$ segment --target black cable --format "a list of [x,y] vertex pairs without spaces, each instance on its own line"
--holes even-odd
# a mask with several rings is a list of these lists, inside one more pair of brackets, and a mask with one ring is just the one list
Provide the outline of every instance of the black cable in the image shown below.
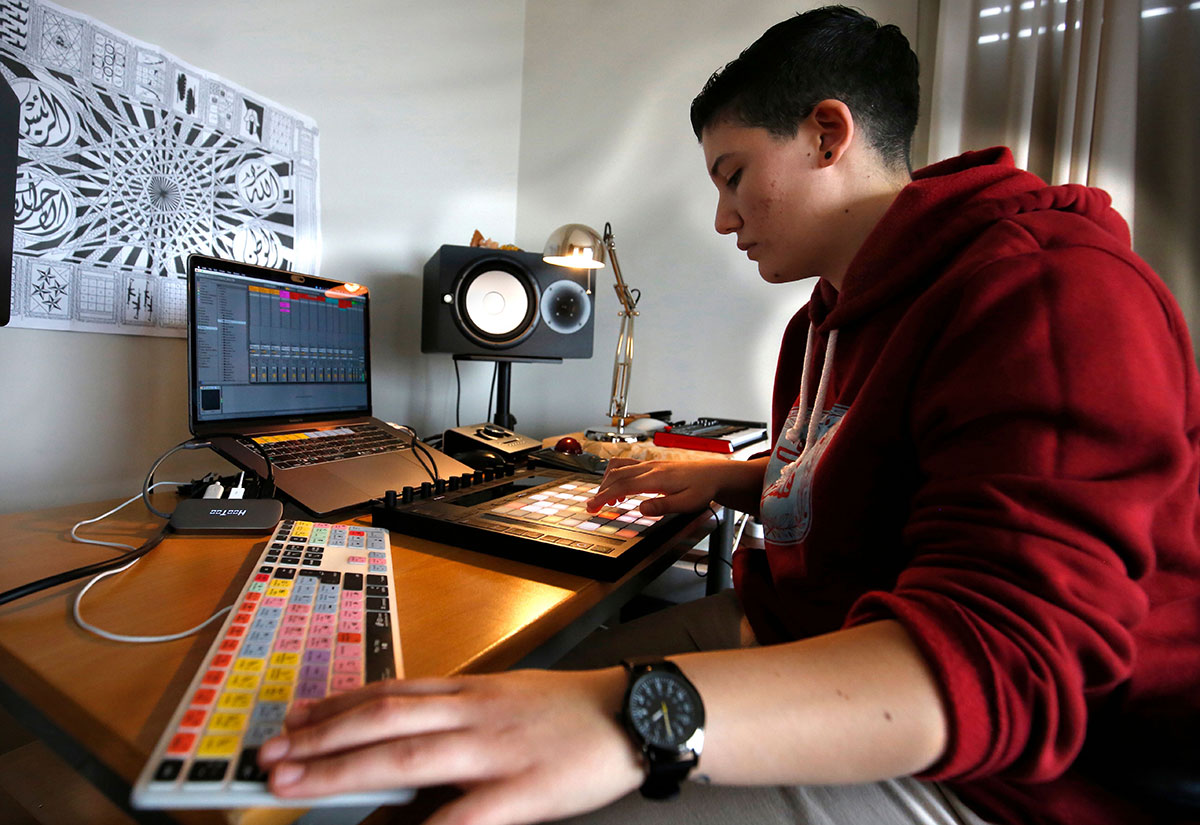
[[[702,561],[707,564],[710,562],[710,558],[713,554],[710,552],[703,556],[697,557],[693,562],[693,571],[696,576],[703,579],[707,577],[707,570],[704,574],[699,572],[699,565]],[[732,570],[732,562],[718,555],[717,558],[718,561],[727,565]]]
[[[149,491],[154,474],[165,459],[176,452],[187,449],[212,448],[211,441],[188,439],[172,447],[154,462],[144,480],[142,490],[142,500],[149,511],[159,517],[167,520],[160,529],[158,533],[133,550],[116,557],[52,575],[11,589],[0,594],[0,606],[48,588],[80,578],[105,572],[142,557],[159,544],[170,530],[170,514],[163,513],[153,506],[149,499]],[[267,463],[268,475],[265,483],[270,483],[273,490],[273,464],[261,445],[251,441],[251,445]],[[210,437],[223,437],[240,438],[237,434],[215,434]]]
[[461,401],[461,380],[459,370],[459,364],[457,359],[452,359],[454,367],[456,379],[456,388],[455,427],[461,427],[460,407]]
[[196,441],[196,447],[212,447],[211,439],[220,438],[228,438],[236,440],[240,443],[254,450],[263,460],[267,469],[267,474],[264,484],[271,484],[273,497],[275,490],[272,460],[264,447],[252,437],[236,433],[212,433],[205,436],[206,441]]
[[486,418],[487,422],[492,422],[492,400],[494,391],[495,391],[498,373],[499,362],[495,362],[494,370],[490,387]]
[[[707,578],[707,572],[700,574],[698,567],[701,561],[708,563],[711,558],[715,556],[718,561],[726,564],[732,570],[732,565],[731,561],[710,550],[704,557],[699,557],[693,561],[693,572],[700,578]],[[708,508],[713,517],[719,521],[721,518],[710,502]]]
[[[237,439],[243,439],[243,436],[232,433],[217,433],[206,436],[207,440],[189,439],[179,443],[160,456],[152,465],[143,483],[142,492],[143,502],[149,511],[160,518],[169,519],[171,514],[161,512],[149,501],[149,489],[156,471],[164,460],[179,450],[188,450],[204,448],[212,448],[212,439],[222,437]],[[251,438],[242,442],[257,452],[263,459],[267,468],[267,477],[264,483],[271,485],[271,496],[275,493],[273,471],[273,465],[269,456],[262,446]]]
[[163,524],[158,533],[133,550],[120,556],[49,576],[11,589],[0,594],[0,606],[48,588],[77,579],[101,573],[142,557],[159,544],[170,530],[169,522]]
[[[432,454],[419,440],[415,431],[410,427],[403,425],[398,425],[398,428],[406,432],[410,435],[411,440],[410,447],[414,450],[414,455],[425,470],[427,474],[431,475],[431,480],[435,482],[439,479],[439,475],[436,462]],[[423,453],[429,459],[430,465],[426,465],[425,461],[419,453]]]
[[421,459],[419,455],[416,451],[418,450],[428,458],[432,469],[426,466],[426,470],[435,483],[440,477],[436,462],[431,452],[425,446],[415,439],[413,444],[414,450],[414,455],[418,455],[418,460],[421,461],[423,467],[425,467],[424,459]]

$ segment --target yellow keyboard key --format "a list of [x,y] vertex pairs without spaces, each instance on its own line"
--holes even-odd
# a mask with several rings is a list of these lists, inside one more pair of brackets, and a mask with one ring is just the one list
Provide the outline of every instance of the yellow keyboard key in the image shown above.
[[254,702],[254,693],[247,693],[227,692],[222,694],[217,704],[218,708],[233,710],[243,710],[251,708]]
[[259,694],[260,701],[276,701],[287,702],[291,700],[293,689],[291,684],[265,684]]
[[208,728],[215,733],[234,733],[239,732],[245,729],[247,721],[247,714],[239,713],[216,713],[211,717]]
[[267,669],[265,677],[267,682],[279,682],[292,683],[296,681],[297,668],[277,667]]
[[240,735],[216,734],[214,735],[207,735],[202,738],[197,753],[197,757],[208,758],[232,757],[237,753],[240,740]]
[[258,686],[259,680],[259,676],[257,673],[244,672],[240,673],[233,673],[229,678],[225,687],[239,690],[253,690]]

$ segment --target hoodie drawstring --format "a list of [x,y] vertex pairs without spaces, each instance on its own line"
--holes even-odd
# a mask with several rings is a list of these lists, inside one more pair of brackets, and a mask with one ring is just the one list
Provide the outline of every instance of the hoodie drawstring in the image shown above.
[[810,383],[810,369],[815,333],[814,327],[810,323],[808,331],[805,348],[800,393],[800,402],[795,423],[785,433],[785,438],[793,443],[798,442],[801,432],[806,430],[804,445],[796,459],[783,469],[783,473],[788,474],[798,467],[805,454],[816,440],[816,434],[825,403],[833,358],[835,353],[838,330],[834,329],[829,332],[823,365],[819,379],[816,397],[811,410],[807,405],[808,390]]

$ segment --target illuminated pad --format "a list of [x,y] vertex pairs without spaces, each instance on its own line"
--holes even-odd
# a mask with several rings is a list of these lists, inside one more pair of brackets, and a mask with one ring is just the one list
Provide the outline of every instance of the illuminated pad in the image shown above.
[[606,506],[596,513],[588,513],[583,504],[598,491],[598,486],[569,481],[550,488],[539,488],[536,492],[519,494],[499,502],[490,512],[499,516],[560,529],[575,531],[582,535],[595,534],[622,539],[631,539],[639,536],[648,528],[660,520],[662,516],[645,516],[639,510],[642,503],[659,495],[651,493],[639,494],[614,505]]
[[[133,804],[141,808],[224,808],[298,804],[277,799],[266,789],[266,776],[257,766],[258,747],[281,731],[289,707],[360,687],[367,682],[402,676],[389,534],[380,528],[284,520],[277,526],[133,790]],[[305,802],[305,806],[383,804],[408,801],[412,792],[404,789],[378,793],[346,795]]]

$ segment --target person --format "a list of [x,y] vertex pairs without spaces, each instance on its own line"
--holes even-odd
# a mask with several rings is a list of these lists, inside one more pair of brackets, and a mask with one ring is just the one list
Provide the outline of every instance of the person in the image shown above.
[[[606,667],[378,683],[289,714],[286,734],[261,749],[273,792],[289,798],[385,786],[458,785],[464,793],[436,813],[436,822],[511,823],[579,815],[578,821],[1064,823],[1099,825],[1145,821],[1141,804],[1120,785],[1121,768],[1153,754],[1104,751],[1125,729],[1165,729],[1196,716],[1200,695],[1200,554],[1197,550],[1200,431],[1199,380],[1184,319],[1161,281],[1131,250],[1128,230],[1105,193],[1079,185],[1050,186],[1016,167],[1007,149],[976,150],[910,174],[909,151],[918,105],[917,62],[901,32],[840,6],[795,16],[773,27],[709,81],[692,105],[692,122],[718,195],[716,230],[731,236],[772,284],[820,277],[810,301],[789,324],[781,344],[772,409],[776,439],[769,454],[748,462],[612,462],[588,508],[648,491],[663,494],[641,507],[646,514],[702,509],[710,500],[761,516],[766,546],[734,554],[734,590],[603,632],[570,666],[600,652]],[[675,763],[657,762],[647,740],[702,729],[704,741],[678,748]],[[636,788],[660,794],[691,769],[676,802],[642,802]],[[616,660],[656,653],[671,665]]]

